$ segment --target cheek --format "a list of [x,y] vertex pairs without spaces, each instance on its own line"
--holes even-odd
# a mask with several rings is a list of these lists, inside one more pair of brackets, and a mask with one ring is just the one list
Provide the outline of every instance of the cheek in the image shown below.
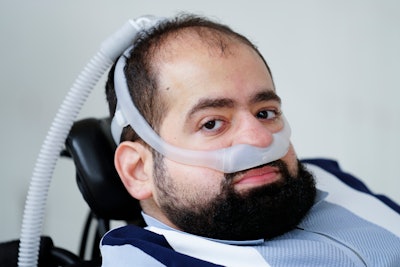
[[207,168],[191,166],[177,163],[169,160],[165,158],[166,168],[168,172],[169,179],[171,179],[176,191],[175,193],[186,198],[193,199],[212,199],[221,192],[221,184],[225,176],[221,173]]
[[290,173],[292,176],[296,176],[298,172],[298,161],[296,153],[292,144],[291,144],[288,152],[282,159],[287,165]]

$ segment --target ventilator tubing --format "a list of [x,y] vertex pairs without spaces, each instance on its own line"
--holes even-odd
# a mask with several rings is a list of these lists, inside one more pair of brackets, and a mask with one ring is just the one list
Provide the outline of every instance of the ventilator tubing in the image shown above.
[[37,266],[38,260],[40,239],[44,218],[46,202],[48,194],[49,187],[56,163],[63,148],[65,140],[78,114],[91,91],[95,86],[103,75],[121,54],[124,51],[131,45],[138,32],[146,28],[152,27],[159,19],[148,17],[142,17],[135,20],[130,20],[120,29],[103,43],[100,50],[89,62],[85,67],[76,80],[62,103],[55,117],[44,141],[37,159],[31,179],[24,210],[21,231],[18,258],[18,266],[26,266],[28,267]]
[[217,170],[226,173],[231,173],[259,166],[274,161],[283,157],[288,151],[290,143],[291,128],[283,115],[282,118],[284,122],[283,130],[273,134],[273,142],[267,147],[258,147],[246,144],[239,144],[229,147],[221,149],[204,151],[200,150],[192,150],[180,148],[172,145],[166,142],[156,133],[142,116],[131,99],[124,72],[124,67],[128,53],[124,53],[125,55],[120,57],[116,65],[114,75],[114,83],[117,99],[117,108],[111,124],[112,135],[116,143],[119,143],[122,130],[125,126],[130,125],[143,140],[154,149],[169,159],[181,163],[189,165],[205,167]]

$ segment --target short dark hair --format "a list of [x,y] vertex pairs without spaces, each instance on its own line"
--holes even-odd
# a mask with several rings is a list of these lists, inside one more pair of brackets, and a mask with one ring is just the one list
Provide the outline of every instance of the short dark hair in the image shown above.
[[[167,104],[161,99],[158,88],[158,83],[157,74],[155,69],[156,59],[166,43],[173,37],[173,39],[185,34],[189,34],[195,36],[200,40],[212,48],[219,49],[221,53],[225,53],[230,41],[234,40],[249,46],[257,52],[264,62],[271,75],[270,70],[265,60],[254,44],[248,39],[242,35],[232,30],[230,27],[203,17],[191,14],[180,14],[172,19],[164,20],[155,27],[149,30],[141,32],[134,42],[134,47],[131,51],[124,70],[130,94],[134,103],[142,115],[156,132],[158,132],[164,116],[168,110]],[[110,116],[114,115],[117,103],[114,86],[114,75],[115,63],[109,73],[106,85],[106,95],[109,106]],[[127,140],[134,141],[140,140],[140,138],[130,126],[124,128],[121,137],[121,141]]]

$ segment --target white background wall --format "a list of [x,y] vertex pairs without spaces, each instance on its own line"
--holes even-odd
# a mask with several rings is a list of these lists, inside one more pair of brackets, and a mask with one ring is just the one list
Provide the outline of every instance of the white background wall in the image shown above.
[[[399,69],[400,55],[400,2],[394,0],[268,1],[188,1],[180,0],[158,1],[60,1],[39,0],[35,1],[10,1],[0,0],[0,82],[0,116],[1,120],[0,145],[0,215],[0,241],[19,237],[20,227],[26,192],[37,155],[53,118],[62,100],[78,74],[91,56],[95,54],[101,42],[128,19],[145,14],[168,16],[180,11],[189,11],[217,18],[252,39],[258,46],[271,66],[279,94],[283,98],[284,108],[293,130],[293,141],[301,158],[322,156],[338,159],[344,169],[362,178],[373,191],[386,194],[400,203],[400,178],[398,172],[400,141]],[[84,217],[87,209],[75,184],[74,169],[72,163],[65,159],[58,162],[50,190],[43,234],[51,235],[57,245],[76,251]],[[78,117],[102,116],[107,113],[102,86],[98,86]]]

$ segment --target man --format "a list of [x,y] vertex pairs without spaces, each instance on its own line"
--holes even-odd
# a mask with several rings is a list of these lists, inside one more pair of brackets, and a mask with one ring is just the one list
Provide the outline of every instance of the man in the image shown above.
[[[289,140],[290,130],[281,108],[281,100],[277,94],[268,65],[254,45],[248,40],[225,26],[194,16],[180,16],[174,19],[162,21],[152,28],[140,33],[132,48],[128,49],[110,72],[107,84],[107,96],[113,121],[113,133],[119,144],[115,156],[115,166],[128,192],[140,202],[147,225],[146,230],[130,226],[113,230],[102,239],[103,266],[224,266],[398,266],[400,262],[400,238],[390,231],[365,220],[344,208],[326,201],[327,193],[316,189],[313,176],[297,158],[293,147]],[[137,113],[136,107],[152,129],[150,129]],[[221,164],[212,165],[222,157]]]

